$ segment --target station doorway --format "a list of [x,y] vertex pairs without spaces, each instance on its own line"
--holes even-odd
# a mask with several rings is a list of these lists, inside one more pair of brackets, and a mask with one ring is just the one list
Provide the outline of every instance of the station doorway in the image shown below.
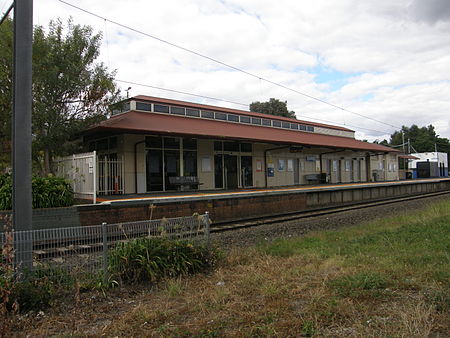
[[215,189],[236,189],[239,187],[249,187],[253,186],[252,156],[240,156],[232,154],[216,154],[214,157],[214,161]]

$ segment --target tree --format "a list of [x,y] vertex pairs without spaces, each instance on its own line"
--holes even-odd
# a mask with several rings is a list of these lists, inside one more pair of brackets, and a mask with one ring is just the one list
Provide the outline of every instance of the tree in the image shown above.
[[266,102],[261,102],[257,101],[250,104],[250,111],[260,113],[281,116],[291,118],[296,118],[295,111],[288,111],[287,105],[287,101],[284,102],[274,98],[270,98],[270,100]]
[[[33,159],[39,166],[41,173],[46,174],[51,172],[53,158],[78,150],[80,145],[71,141],[73,136],[91,124],[106,118],[108,113],[107,106],[118,99],[119,93],[114,82],[115,72],[110,72],[104,64],[95,61],[99,55],[101,39],[101,33],[95,34],[90,26],[75,25],[70,18],[65,26],[60,20],[51,21],[47,31],[41,26],[34,27],[33,48],[33,145]],[[0,61],[0,83],[11,84],[11,60],[12,50],[10,40],[2,38],[0,48],[1,52]],[[7,129],[10,124],[11,100],[11,91],[9,86],[6,90],[0,91],[0,105],[2,121],[0,136],[10,138],[10,133]],[[12,31],[12,21],[6,21],[6,30]]]
[[12,56],[13,44],[12,27],[11,22],[7,19],[0,27],[0,173],[7,167],[10,161],[10,150],[11,120],[10,120],[12,96]]
[[405,143],[409,139],[412,146],[417,152],[430,152],[435,151],[435,146],[439,151],[446,152],[450,152],[450,141],[446,138],[442,138],[437,135],[434,126],[430,125],[426,127],[419,127],[414,124],[410,127],[402,126],[401,131],[397,131],[392,134],[389,143],[392,145],[397,145],[402,144],[403,140],[402,133],[403,131]]
[[[430,125],[426,127],[419,127],[414,124],[410,127],[404,126],[403,125],[401,131],[397,131],[392,134],[390,138],[389,144],[390,146],[399,145],[403,144],[403,138],[407,143],[409,139],[413,151],[422,152],[434,152],[436,148],[439,152],[450,153],[450,143],[449,139],[440,137],[436,133],[434,126]],[[404,136],[405,137],[401,136],[403,131]],[[449,162],[450,164],[450,157]]]

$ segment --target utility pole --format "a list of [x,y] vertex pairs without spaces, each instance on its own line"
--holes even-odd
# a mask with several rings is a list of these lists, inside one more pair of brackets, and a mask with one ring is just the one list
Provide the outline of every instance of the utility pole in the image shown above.
[[[14,231],[24,231],[32,229],[32,190],[31,179],[32,175],[31,160],[31,146],[32,140],[31,129],[32,107],[32,46],[33,24],[33,0],[14,0],[14,72],[13,79],[14,83],[12,127],[13,141],[13,154],[12,158],[13,168],[13,221]],[[20,268],[32,268],[32,240],[31,235],[19,238],[19,242],[15,242],[15,264]]]
[[[401,130],[402,136],[402,144],[403,154],[405,154],[405,141],[404,134],[403,130]],[[406,162],[407,162],[406,158],[403,158],[403,168],[405,175],[405,180],[406,178],[406,173],[408,168],[406,166]]]

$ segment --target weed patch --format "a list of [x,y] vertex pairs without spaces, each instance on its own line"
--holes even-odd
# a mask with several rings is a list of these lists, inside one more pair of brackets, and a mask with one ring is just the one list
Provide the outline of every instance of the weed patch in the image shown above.
[[381,296],[382,292],[389,284],[385,276],[378,273],[370,272],[361,272],[356,274],[339,277],[329,281],[328,284],[337,294],[343,297],[354,297],[356,298],[364,296],[368,296],[377,297]]
[[126,283],[133,283],[145,281],[149,281],[153,282],[166,277],[173,277],[195,273],[203,271],[211,267],[216,263],[217,255],[215,251],[201,245],[195,245],[189,242],[183,241],[174,241],[169,239],[149,238],[140,238],[127,242],[121,243],[114,248],[111,252],[109,265],[111,273],[119,278]]

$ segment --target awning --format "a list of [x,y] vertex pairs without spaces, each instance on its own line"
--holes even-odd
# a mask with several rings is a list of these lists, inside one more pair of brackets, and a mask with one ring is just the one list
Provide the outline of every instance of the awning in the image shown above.
[[174,135],[221,139],[230,139],[254,141],[267,143],[301,145],[332,148],[371,151],[372,152],[399,152],[398,150],[377,144],[360,141],[347,137],[327,135],[317,133],[258,126],[218,121],[199,118],[193,118],[164,114],[150,113],[134,111],[130,111],[113,117],[101,123],[86,130],[84,134],[92,134],[104,131],[116,132],[139,133],[153,133],[167,135]]

